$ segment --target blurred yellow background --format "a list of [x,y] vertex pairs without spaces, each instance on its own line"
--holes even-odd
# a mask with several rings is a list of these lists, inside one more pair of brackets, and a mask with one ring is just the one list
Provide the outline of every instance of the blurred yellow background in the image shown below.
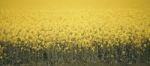
[[150,0],[0,0],[0,8],[88,8],[86,7],[91,8],[149,8],[150,6]]

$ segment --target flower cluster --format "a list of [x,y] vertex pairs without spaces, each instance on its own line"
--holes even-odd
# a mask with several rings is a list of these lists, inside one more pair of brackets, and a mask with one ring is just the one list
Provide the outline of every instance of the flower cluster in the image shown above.
[[[144,54],[144,53],[150,45],[150,16],[146,14],[145,13],[144,11],[136,10],[131,10],[92,10],[87,11],[83,10],[81,11],[57,12],[50,11],[50,12],[45,11],[43,12],[28,12],[22,11],[21,14],[17,12],[8,12],[4,10],[0,10],[0,60],[4,57],[9,57],[9,55],[3,55],[6,54],[10,54],[4,50],[5,47],[5,50],[11,50],[9,46],[8,45],[12,46],[14,48],[12,49],[17,49],[13,56],[17,55],[19,58],[21,54],[22,55],[23,55],[19,60],[21,59],[21,61],[25,61],[23,57],[28,55],[32,55],[36,57],[47,57],[51,58],[47,60],[53,61],[62,62],[62,60],[68,62],[71,60],[71,62],[80,60],[84,60],[88,62],[91,61],[97,61],[97,57],[98,58],[103,61],[109,62],[110,58],[115,62],[125,62],[129,63],[131,59],[132,61],[136,59],[138,55],[140,56]],[[127,60],[126,60],[126,56],[131,57]],[[35,59],[30,57],[26,58]],[[121,58],[120,56],[125,57],[125,58]],[[130,52],[134,52],[132,53],[130,55]],[[129,56],[131,55],[132,57]]]

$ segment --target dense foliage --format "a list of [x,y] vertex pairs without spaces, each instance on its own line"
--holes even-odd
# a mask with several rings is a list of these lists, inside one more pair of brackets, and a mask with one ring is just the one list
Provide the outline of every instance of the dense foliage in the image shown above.
[[25,11],[21,10],[17,11],[9,10],[2,10],[1,8],[0,13],[0,64],[19,64],[37,62],[48,62],[49,64],[68,63],[95,63],[99,62],[112,63],[126,63],[130,64],[135,63],[150,63],[150,15],[147,13],[150,11],[145,11],[133,9],[125,9],[97,10],[60,10],[62,11],[56,10],[45,10],[41,11],[33,10],[27,10]]

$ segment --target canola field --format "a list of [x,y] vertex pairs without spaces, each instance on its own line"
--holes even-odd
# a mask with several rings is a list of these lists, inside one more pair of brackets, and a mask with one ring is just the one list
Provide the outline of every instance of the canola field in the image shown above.
[[117,64],[122,63],[126,64],[143,63],[150,64],[150,10],[130,9],[111,9],[83,10],[85,9],[77,10],[70,9],[68,10],[13,10],[1,9],[0,12],[0,64],[1,66],[17,64],[43,63],[47,64],[46,66],[59,64],[70,63],[77,63],[81,64],[85,63],[104,63],[113,64],[113,63]]

